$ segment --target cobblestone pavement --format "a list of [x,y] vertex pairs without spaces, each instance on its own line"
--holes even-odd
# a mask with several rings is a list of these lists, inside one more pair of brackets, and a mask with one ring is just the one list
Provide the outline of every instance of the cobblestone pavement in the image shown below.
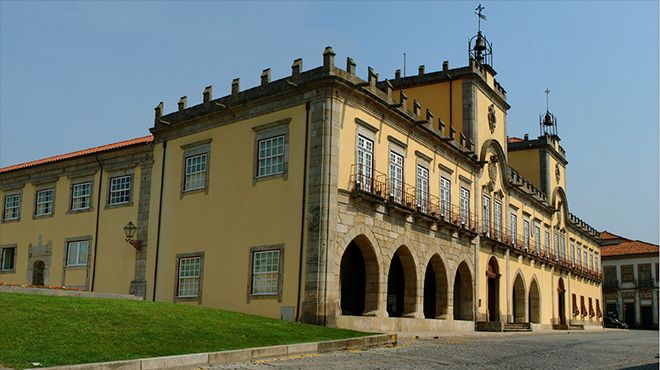
[[349,351],[300,356],[218,367],[216,369],[361,369],[426,369],[449,368],[494,369],[618,369],[626,368],[641,369],[658,369],[658,331],[628,331],[604,330],[606,331],[510,335],[495,333],[484,335],[458,336],[443,336],[436,339],[400,339],[400,345],[394,348],[377,348],[364,351]]

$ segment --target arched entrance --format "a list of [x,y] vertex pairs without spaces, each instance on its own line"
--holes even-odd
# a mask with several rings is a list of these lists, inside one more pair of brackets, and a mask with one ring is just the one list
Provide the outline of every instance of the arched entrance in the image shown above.
[[455,320],[473,320],[473,297],[472,280],[470,270],[465,262],[462,262],[457,269],[454,281],[453,298],[453,312]]
[[529,316],[530,322],[537,323],[541,323],[540,314],[540,293],[536,279],[533,279],[530,286],[529,293],[528,306]]
[[493,255],[489,261],[486,273],[487,279],[487,313],[489,321],[500,321],[499,312],[499,285],[500,275],[497,260]]
[[521,274],[517,274],[514,282],[512,295],[513,311],[513,317],[514,323],[523,323],[527,322],[526,317],[526,302],[525,285],[523,280]]
[[42,260],[38,260],[34,262],[33,266],[33,270],[32,285],[41,286],[45,285],[44,284],[44,274],[45,264]]
[[562,278],[559,278],[557,292],[558,290],[558,308],[559,320],[560,324],[566,324],[565,311],[565,292],[564,283]]
[[416,288],[416,281],[415,264],[411,254],[406,246],[401,246],[395,253],[391,261],[388,276],[387,307],[387,311],[390,317],[400,317],[406,314],[414,313],[416,308],[415,303],[417,295]]
[[447,302],[447,282],[446,271],[443,261],[436,253],[430,260],[426,269],[424,284],[424,314],[425,318],[443,318],[446,316]]
[[341,260],[340,271],[340,304],[342,315],[363,315],[377,310],[378,302],[378,265],[375,254],[370,242],[364,235],[360,235],[350,242],[343,255]]

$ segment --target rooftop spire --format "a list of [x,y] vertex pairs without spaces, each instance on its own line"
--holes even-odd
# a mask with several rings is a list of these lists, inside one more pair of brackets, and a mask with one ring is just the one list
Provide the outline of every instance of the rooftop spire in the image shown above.
[[540,115],[539,120],[540,135],[543,136],[547,135],[554,138],[558,138],[557,131],[557,123],[556,118],[549,110],[549,95],[550,91],[547,87],[544,92],[546,95],[546,112]]
[[469,40],[468,50],[469,56],[480,64],[484,64],[492,66],[492,45],[481,32],[481,20],[487,20],[486,16],[482,13],[485,7],[479,4],[475,11],[478,21],[478,33]]

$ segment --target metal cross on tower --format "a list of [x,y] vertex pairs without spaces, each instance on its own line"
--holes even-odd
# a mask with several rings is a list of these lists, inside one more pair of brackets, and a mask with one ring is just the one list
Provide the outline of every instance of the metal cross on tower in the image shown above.
[[475,7],[476,12],[475,13],[478,17],[478,30],[480,33],[480,22],[483,18],[483,20],[487,20],[486,16],[482,14],[482,12],[485,8],[480,3],[476,9]]
[[550,91],[547,87],[546,90],[544,92],[546,95],[546,111],[549,111],[549,95]]

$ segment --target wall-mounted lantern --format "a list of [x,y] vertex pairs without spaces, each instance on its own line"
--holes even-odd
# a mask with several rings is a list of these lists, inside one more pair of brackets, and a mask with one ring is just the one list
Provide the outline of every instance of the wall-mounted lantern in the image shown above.
[[128,223],[128,224],[123,227],[126,239],[126,242],[133,246],[136,249],[140,249],[141,245],[140,241],[138,240],[134,240],[135,235],[137,230],[137,226],[136,226],[131,222]]

